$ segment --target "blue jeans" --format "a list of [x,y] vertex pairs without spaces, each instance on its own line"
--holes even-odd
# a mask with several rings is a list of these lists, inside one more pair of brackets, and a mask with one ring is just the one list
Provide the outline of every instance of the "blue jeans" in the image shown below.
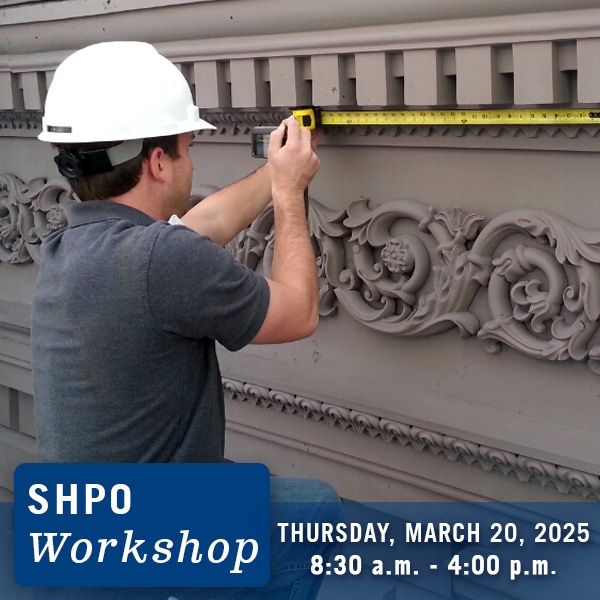
[[322,578],[310,574],[311,556],[317,554],[326,557],[334,546],[328,542],[301,543],[281,542],[277,522],[296,523],[335,523],[340,519],[342,510],[339,497],[335,489],[328,484],[317,480],[305,479],[271,478],[271,576],[268,584],[260,588],[85,588],[33,588],[23,597],[38,600],[157,600],[273,600],[313,600],[317,596]]

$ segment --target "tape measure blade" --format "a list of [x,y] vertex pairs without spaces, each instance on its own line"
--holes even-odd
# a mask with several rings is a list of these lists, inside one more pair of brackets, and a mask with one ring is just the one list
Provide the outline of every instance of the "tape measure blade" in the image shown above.
[[530,125],[573,125],[600,124],[600,109],[583,109],[579,108],[563,109],[532,109],[514,108],[516,109],[462,110],[458,109],[444,110],[412,110],[390,111],[321,111],[321,125],[326,126],[427,126],[444,125],[448,126],[485,125],[525,126]]

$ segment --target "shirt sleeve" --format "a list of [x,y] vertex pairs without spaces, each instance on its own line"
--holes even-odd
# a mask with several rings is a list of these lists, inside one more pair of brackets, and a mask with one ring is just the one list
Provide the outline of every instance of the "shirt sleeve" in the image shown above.
[[199,235],[185,226],[172,225],[163,227],[155,239],[148,262],[147,283],[147,300],[151,317],[158,328],[163,332],[191,338],[209,338],[217,341],[230,350],[238,350],[252,341],[260,329],[266,316],[270,299],[268,283],[264,278],[237,261],[223,248],[214,243],[209,237]]

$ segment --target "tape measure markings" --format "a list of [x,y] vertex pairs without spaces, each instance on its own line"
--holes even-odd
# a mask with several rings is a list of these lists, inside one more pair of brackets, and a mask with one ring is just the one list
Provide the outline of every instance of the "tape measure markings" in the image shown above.
[[586,109],[579,108],[561,109],[503,109],[481,110],[433,110],[379,111],[328,111],[312,107],[291,110],[302,127],[312,129],[323,126],[375,126],[460,125],[572,125],[600,124],[600,108]]

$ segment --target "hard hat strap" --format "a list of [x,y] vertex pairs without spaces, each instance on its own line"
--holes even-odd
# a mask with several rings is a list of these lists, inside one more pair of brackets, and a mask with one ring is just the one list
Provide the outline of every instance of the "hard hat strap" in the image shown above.
[[127,140],[113,147],[82,151],[61,149],[54,159],[60,173],[69,180],[78,180],[85,176],[113,171],[116,166],[132,159],[141,153],[143,146],[143,139]]
[[116,146],[106,149],[106,152],[111,163],[114,166],[124,163],[139,155],[142,151],[143,145],[143,139],[133,139],[124,141]]

